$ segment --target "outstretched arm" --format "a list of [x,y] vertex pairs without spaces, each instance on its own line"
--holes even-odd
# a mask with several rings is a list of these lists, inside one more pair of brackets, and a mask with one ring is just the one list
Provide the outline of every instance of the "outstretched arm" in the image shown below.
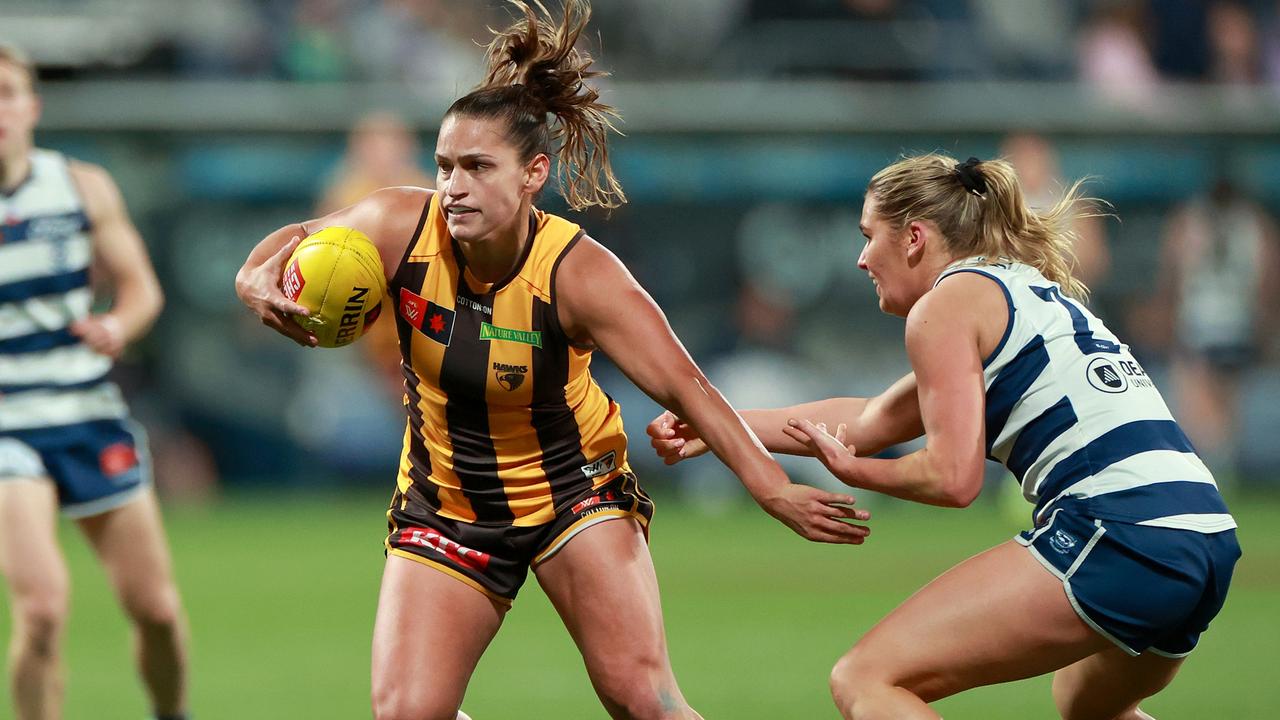
[[[770,452],[807,456],[813,454],[809,447],[791,437],[784,431],[788,419],[801,417],[832,427],[845,424],[849,444],[857,446],[859,455],[873,455],[888,447],[920,436],[923,432],[915,375],[911,373],[896,382],[878,396],[871,398],[834,398],[775,409],[741,410],[742,417]],[[706,453],[707,447],[692,428],[668,410],[649,424],[647,431],[652,439],[651,444],[668,465]]]
[[793,484],[725,399],[709,382],[676,338],[660,309],[613,254],[586,236],[562,260],[555,286],[562,327],[576,343],[600,347],[637,386],[661,405],[676,412],[697,428],[714,453],[735,473],[762,508],[807,539],[824,542],[860,544],[869,531],[841,520],[869,518],[869,514],[845,506],[853,502],[852,496],[825,492],[808,486]]
[[985,391],[982,360],[1003,334],[1007,313],[1002,295],[993,282],[978,275],[962,274],[943,283],[919,300],[908,316],[906,346],[918,384],[919,403],[927,442],[923,449],[893,460],[859,457],[857,450],[847,444],[846,427],[828,425],[797,417],[788,421],[786,434],[807,445],[837,478],[850,485],[922,503],[959,508],[970,504],[981,490],[985,452]]
[[378,190],[355,204],[320,218],[287,225],[268,235],[256,245],[237,274],[236,291],[241,300],[268,326],[303,346],[315,346],[316,338],[293,319],[293,315],[308,315],[308,311],[283,294],[280,285],[286,262],[302,239],[325,228],[335,226],[351,227],[365,233],[378,249],[388,281],[395,276],[400,260],[412,236],[423,211],[433,192],[422,188],[394,187]]
[[130,218],[120,191],[111,177],[102,167],[74,161],[70,167],[70,173],[83,198],[90,222],[96,270],[102,271],[112,285],[112,302],[110,311],[80,319],[71,326],[71,331],[97,352],[117,358],[126,345],[144,335],[157,317],[163,305],[163,294],[142,239]]

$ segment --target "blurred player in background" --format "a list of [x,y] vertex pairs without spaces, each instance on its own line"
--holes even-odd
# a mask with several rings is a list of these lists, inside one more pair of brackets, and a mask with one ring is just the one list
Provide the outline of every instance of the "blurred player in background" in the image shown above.
[[1275,221],[1264,207],[1236,185],[1223,168],[1209,189],[1173,209],[1164,233],[1150,325],[1159,344],[1170,351],[1172,377],[1179,413],[1192,440],[1211,468],[1225,482],[1235,481],[1241,376],[1261,360],[1275,336],[1280,317],[1280,249]]
[[696,424],[764,509],[809,540],[861,544],[868,530],[842,521],[868,515],[846,506],[853,498],[792,483],[687,355],[657,306],[611,253],[572,223],[533,208],[558,159],[563,191],[571,207],[615,206],[625,200],[606,156],[611,110],[586,81],[599,75],[575,46],[590,13],[585,0],[568,0],[563,21],[539,17],[522,2],[524,17],[489,44],[487,80],[446,112],[436,144],[437,192],[407,187],[381,190],[343,211],[276,231],[255,247],[238,276],[237,292],[266,324],[306,346],[314,340],[288,316],[306,312],[285,298],[278,287],[285,262],[301,237],[335,224],[360,229],[378,245],[396,304],[409,416],[398,484],[388,515],[391,529],[373,646],[373,704],[377,718],[453,718],[471,675],[531,567],[582,652],[591,681],[608,712],[614,718],[696,718],[676,683],[667,654],[657,583],[645,539],[653,507],[629,468],[619,407],[593,382],[588,367],[592,351],[599,347],[646,393]]
[[[33,134],[40,112],[33,67],[22,52],[0,45],[0,569],[8,585],[14,628],[9,650],[10,687],[18,719],[41,720],[60,717],[63,689],[60,647],[68,613],[69,577],[57,540],[57,510],[74,519],[97,552],[133,626],[139,667],[156,719],[185,718],[186,628],[150,476],[144,436],[131,421],[118,387],[106,378],[113,362],[128,344],[146,333],[164,302],[144,245],[132,223],[115,183],[103,169],[33,147]],[[113,300],[109,313],[91,313],[90,267],[112,284]]]
[[[906,348],[914,371],[874,399],[840,398],[743,414],[768,449],[777,452],[814,455],[847,485],[948,508],[970,505],[982,487],[984,457],[996,458],[1012,471],[1035,506],[1034,529],[960,564],[922,589],[870,630],[834,668],[830,687],[845,718],[938,718],[926,703],[975,687],[1056,672],[1052,693],[1065,718],[1147,718],[1136,705],[1168,684],[1222,605],[1239,552],[1235,525],[1209,473],[1129,349],[1077,300],[1087,290],[1070,272],[1077,185],[1044,214],[1029,209],[1011,165],[1002,161],[960,163],[939,154],[906,158],[876,174],[868,187],[861,222],[867,241],[858,262],[874,281],[882,311],[906,317]],[[694,431],[667,412],[648,427],[658,452],[671,463],[704,451]],[[892,461],[864,456],[924,434],[925,448]]]

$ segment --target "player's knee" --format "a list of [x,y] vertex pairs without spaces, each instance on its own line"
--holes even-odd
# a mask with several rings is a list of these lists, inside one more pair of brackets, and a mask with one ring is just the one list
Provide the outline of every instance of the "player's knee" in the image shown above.
[[126,602],[127,612],[138,629],[145,635],[175,635],[181,622],[182,608],[176,588],[169,587],[144,596],[132,598]]
[[593,681],[602,700],[614,716],[631,720],[659,720],[675,716],[684,710],[686,706],[664,656],[660,653],[633,656],[625,661],[612,663],[607,672],[594,674]]
[[374,684],[372,700],[374,720],[455,720],[458,712],[459,699],[455,697],[447,697],[418,689],[407,683],[384,682]]
[[17,621],[16,634],[17,642],[23,653],[40,657],[53,657],[57,652],[57,648],[68,616],[66,591],[51,590],[22,598],[17,602],[16,613]]
[[833,667],[829,677],[829,685],[834,701],[842,711],[852,708],[869,687],[878,681],[872,673],[873,667],[869,662],[865,652],[856,645],[838,660]]

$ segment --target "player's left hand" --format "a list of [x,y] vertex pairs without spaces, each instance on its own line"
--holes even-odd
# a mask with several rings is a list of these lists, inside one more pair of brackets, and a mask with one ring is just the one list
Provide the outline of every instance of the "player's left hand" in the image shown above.
[[830,434],[825,423],[814,423],[806,419],[800,420],[792,418],[787,421],[787,426],[782,430],[791,438],[803,444],[812,452],[813,456],[820,460],[837,479],[851,485],[858,461],[855,445],[846,443],[846,425],[842,423],[837,426],[834,435]]
[[71,333],[82,340],[86,345],[96,352],[114,359],[118,359],[126,344],[126,340],[123,328],[118,318],[108,313],[92,315],[74,322],[69,328]]

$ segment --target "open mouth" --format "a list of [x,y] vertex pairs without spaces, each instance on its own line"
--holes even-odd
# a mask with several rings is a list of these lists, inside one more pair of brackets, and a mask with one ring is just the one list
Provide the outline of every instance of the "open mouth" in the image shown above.
[[446,207],[446,216],[452,219],[459,219],[472,216],[480,211],[467,206],[457,205]]

